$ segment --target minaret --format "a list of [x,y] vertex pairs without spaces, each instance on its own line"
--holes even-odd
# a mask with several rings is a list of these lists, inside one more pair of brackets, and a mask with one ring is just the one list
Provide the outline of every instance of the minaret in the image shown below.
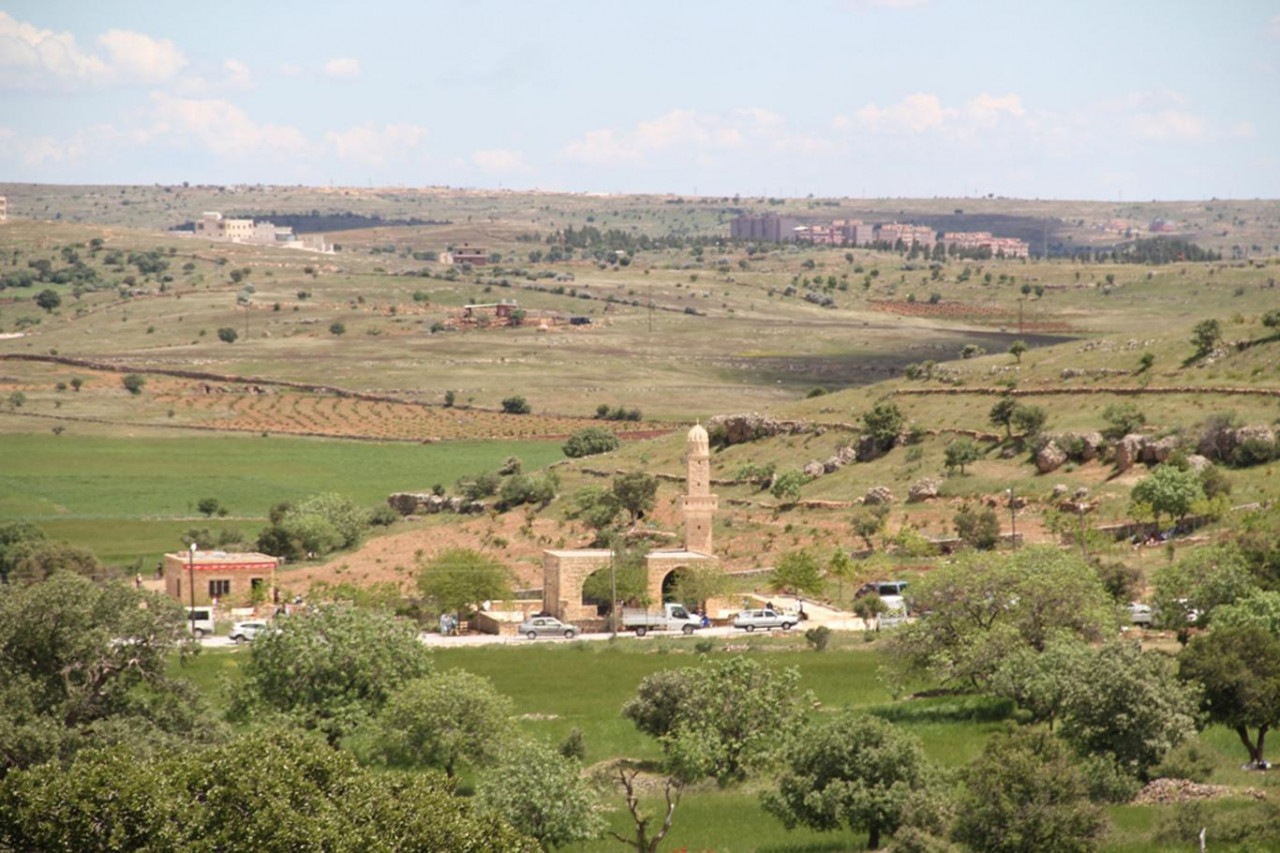
[[698,423],[689,431],[687,439],[687,492],[683,499],[683,508],[685,524],[685,550],[713,556],[713,534],[712,527],[714,514],[718,506],[718,497],[710,493],[710,458],[708,432]]

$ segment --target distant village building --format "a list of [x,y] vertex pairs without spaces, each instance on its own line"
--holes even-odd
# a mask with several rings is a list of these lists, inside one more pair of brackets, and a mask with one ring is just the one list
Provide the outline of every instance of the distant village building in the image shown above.
[[204,212],[194,225],[194,233],[196,237],[216,240],[264,245],[274,245],[285,248],[300,249],[321,252],[332,252],[332,247],[322,234],[296,235],[290,226],[278,226],[269,221],[256,221],[252,219],[238,219],[226,218],[219,212]]
[[194,575],[194,599],[196,604],[210,604],[215,597],[221,602],[247,603],[258,589],[265,600],[270,600],[275,586],[275,572],[280,562],[278,558],[260,553],[237,553],[198,550],[192,555],[186,552],[166,554],[164,558],[164,577],[166,594],[180,602],[190,604],[192,600],[192,575]]
[[1021,258],[1029,257],[1029,244],[1021,239],[995,237],[989,232],[945,232],[942,239],[949,251],[953,248],[962,251],[972,251],[989,250],[992,257]]
[[876,241],[888,244],[892,246],[901,241],[904,246],[909,247],[916,245],[926,249],[932,249],[936,242],[937,238],[936,232],[931,227],[899,223],[883,223],[876,228]]
[[1156,219],[1150,223],[1149,231],[1153,233],[1173,233],[1179,230],[1178,224],[1173,221],[1162,219]]
[[799,222],[793,218],[770,213],[756,216],[740,215],[730,222],[730,239],[779,243],[794,241],[797,236],[796,232]]
[[479,247],[473,247],[465,242],[462,247],[455,247],[452,251],[441,253],[441,262],[462,265],[460,264],[468,263],[474,266],[486,265],[489,261],[489,254],[487,249]]

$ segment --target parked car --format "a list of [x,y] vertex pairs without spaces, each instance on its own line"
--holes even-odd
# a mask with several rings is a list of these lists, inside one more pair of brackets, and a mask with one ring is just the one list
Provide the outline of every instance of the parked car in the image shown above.
[[734,621],[734,627],[751,633],[758,628],[768,630],[774,628],[788,630],[800,620],[797,614],[780,613],[768,608],[761,609],[745,610],[738,613]]
[[1154,612],[1151,606],[1140,602],[1131,602],[1126,606],[1131,624],[1144,627],[1150,627],[1154,619]]
[[859,598],[873,593],[878,595],[884,603],[888,613],[899,611],[903,614],[907,614],[907,607],[904,595],[909,582],[903,581],[876,581],[865,584],[855,592],[855,598]]
[[540,636],[562,636],[567,639],[573,639],[580,631],[577,626],[562,622],[558,618],[547,616],[538,616],[530,619],[520,625],[519,632],[532,640],[536,639]]
[[213,609],[208,606],[199,606],[195,607],[185,607],[184,623],[197,639],[213,635],[216,629]]
[[246,621],[234,623],[228,637],[234,642],[237,643],[252,642],[259,634],[269,629],[269,623],[262,621]]

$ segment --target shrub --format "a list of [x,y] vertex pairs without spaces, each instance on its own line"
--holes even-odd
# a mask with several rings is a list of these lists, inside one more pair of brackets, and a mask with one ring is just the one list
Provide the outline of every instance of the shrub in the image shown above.
[[140,394],[146,383],[145,378],[139,374],[131,373],[125,375],[122,379],[122,384],[124,388],[134,395]]
[[617,449],[620,445],[620,441],[615,434],[605,429],[597,427],[587,427],[572,434],[562,448],[566,456],[576,458],[608,452]]
[[1000,532],[999,523],[994,510],[988,507],[976,508],[965,505],[954,515],[953,522],[957,535],[967,544],[977,550],[991,550],[999,542]]
[[1146,423],[1145,415],[1133,402],[1122,402],[1108,405],[1103,412],[1103,416],[1109,425],[1103,432],[1104,436],[1113,439],[1117,439],[1140,430]]
[[523,396],[513,396],[504,399],[500,402],[504,413],[522,415],[531,413],[531,407]]
[[234,328],[228,327],[223,327],[218,329],[217,334],[220,340],[227,343],[234,343],[238,338],[238,333]]
[[831,629],[824,625],[819,625],[806,631],[804,635],[807,644],[817,652],[825,651],[829,643],[831,634]]
[[345,325],[341,322],[334,322],[329,327],[329,332],[336,336],[340,336],[346,333]]

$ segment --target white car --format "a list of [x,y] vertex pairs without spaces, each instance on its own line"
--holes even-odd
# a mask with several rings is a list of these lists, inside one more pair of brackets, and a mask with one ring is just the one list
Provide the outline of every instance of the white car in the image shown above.
[[519,632],[532,640],[536,639],[540,636],[562,636],[567,639],[574,639],[579,632],[579,628],[574,625],[562,622],[557,618],[549,616],[538,616],[530,619],[520,625]]
[[1131,624],[1144,627],[1151,627],[1154,615],[1153,610],[1149,605],[1139,602],[1132,602],[1127,605],[1127,610]]
[[734,621],[734,627],[751,633],[757,628],[762,628],[766,630],[777,628],[788,630],[800,620],[796,614],[781,613],[766,608],[762,609],[745,610],[738,613]]
[[255,639],[257,635],[269,629],[269,623],[262,621],[235,622],[229,634],[229,638],[236,643],[250,642]]

